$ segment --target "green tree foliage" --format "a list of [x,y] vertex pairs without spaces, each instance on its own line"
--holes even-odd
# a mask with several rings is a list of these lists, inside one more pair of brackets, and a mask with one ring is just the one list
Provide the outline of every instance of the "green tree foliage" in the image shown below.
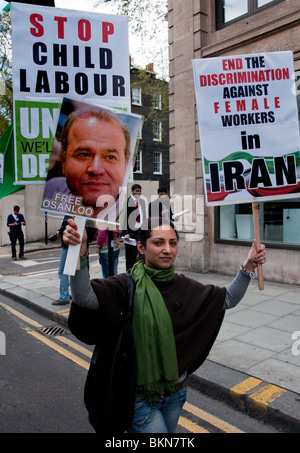
[[0,83],[0,136],[2,135],[12,121],[13,113],[12,88],[12,79],[11,56],[11,25],[10,14],[4,11],[0,16],[0,74],[1,78]]
[[[148,34],[149,37],[154,37],[158,34],[160,20],[167,20],[167,0],[126,0],[128,1],[120,0],[113,0],[119,4],[118,7],[121,13],[128,16],[130,20],[132,26],[135,31],[141,34]],[[153,18],[153,26],[149,28],[149,19]]]
[[[140,61],[144,61],[143,66],[154,61],[155,67],[155,72],[159,73],[160,77],[168,80],[168,25],[167,21],[168,5],[168,0],[112,0],[108,3],[120,14],[128,16],[130,30],[134,40],[136,36],[140,44],[135,50]],[[99,5],[100,0],[95,4]],[[135,55],[132,55],[134,60]]]
[[[154,62],[154,75],[150,70],[140,69],[135,72],[135,76],[131,78],[131,86],[142,87],[143,94],[152,98],[155,91],[161,94],[161,108],[157,109],[152,105],[145,119],[145,123],[149,122],[153,124],[156,121],[163,121],[168,114],[169,108],[169,84],[165,81],[168,77],[168,55],[166,51],[168,45],[167,38],[167,33],[162,37],[162,30],[167,28],[167,8],[168,4],[167,0],[113,0],[118,6],[118,13],[128,16],[131,31],[140,37],[144,43],[144,48],[140,49],[150,57],[149,65]],[[158,68],[161,75],[158,77],[154,76]],[[163,135],[167,132],[163,127]]]

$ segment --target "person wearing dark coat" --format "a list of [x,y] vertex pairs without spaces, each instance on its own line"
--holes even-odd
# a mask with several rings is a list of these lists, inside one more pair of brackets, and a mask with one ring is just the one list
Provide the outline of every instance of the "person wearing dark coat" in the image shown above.
[[140,198],[142,193],[142,187],[136,183],[131,186],[131,194],[127,201],[126,212],[125,212],[123,229],[122,230],[122,235],[125,240],[125,248],[126,270],[128,271],[135,264],[137,256],[136,235],[138,230],[142,224],[146,219],[146,209],[144,200]]
[[26,222],[24,216],[20,212],[20,207],[16,204],[13,209],[13,213],[9,214],[7,221],[7,225],[9,228],[9,235],[11,243],[12,259],[17,260],[16,244],[19,240],[19,259],[26,259],[24,256],[24,244],[25,244],[23,231],[22,230],[22,226],[26,226]]
[[[217,336],[223,320],[225,310],[234,307],[244,296],[255,268],[266,261],[266,252],[263,244],[257,247],[254,240],[246,259],[232,282],[226,287],[219,287],[211,284],[205,285],[174,271],[174,264],[178,247],[178,236],[173,224],[162,219],[149,218],[140,228],[137,235],[138,260],[130,271],[135,284],[133,319],[133,328],[137,371],[136,382],[136,392],[133,419],[130,424],[129,433],[175,433],[182,408],[186,399],[186,380],[205,360]],[[105,345],[108,354],[112,353],[117,340],[123,314],[127,304],[127,274],[121,274],[105,279],[96,279],[90,280],[86,260],[86,232],[81,238],[74,220],[70,220],[64,234],[64,239],[70,245],[81,244],[80,254],[81,258],[80,269],[70,279],[73,300],[69,317],[69,328],[78,339],[89,344]]]
[[170,201],[167,190],[165,186],[160,185],[157,191],[158,195],[158,198],[149,204],[149,217],[163,217],[172,221],[173,221],[173,213],[170,205]]

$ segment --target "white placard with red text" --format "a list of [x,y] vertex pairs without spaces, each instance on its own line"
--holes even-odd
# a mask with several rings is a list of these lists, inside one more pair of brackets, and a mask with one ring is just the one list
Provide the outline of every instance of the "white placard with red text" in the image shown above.
[[286,51],[201,59],[193,61],[194,77],[202,157],[206,201],[207,205],[216,205],[260,201],[271,199],[299,197],[300,191],[300,143],[297,105],[295,92],[293,56],[292,52]]
[[12,28],[13,68],[14,114],[16,184],[43,184],[47,176],[50,155],[60,110],[60,104],[63,96],[94,104],[105,105],[130,111],[130,83],[128,29],[128,18],[124,16],[101,14],[89,12],[14,3],[11,6]]

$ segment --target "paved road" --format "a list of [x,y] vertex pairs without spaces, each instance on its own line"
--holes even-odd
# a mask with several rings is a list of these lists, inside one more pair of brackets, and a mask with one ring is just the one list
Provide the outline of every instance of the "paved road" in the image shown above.
[[[49,247],[42,250],[34,251],[26,254],[26,260],[22,260],[12,261],[9,255],[0,259],[0,274],[4,276],[10,275],[23,276],[46,271],[57,274],[57,272],[60,256],[61,249]],[[98,265],[99,271],[99,278],[100,276],[100,266],[98,260],[98,256],[96,253],[96,245],[91,245],[91,262],[96,265]]]
[[[87,420],[85,409],[82,403],[83,389],[86,371],[47,345],[42,341],[28,333],[29,324],[0,307],[0,330],[5,333],[6,341],[6,355],[0,355],[0,392],[1,396],[0,413],[0,433],[88,433],[93,432]],[[41,320],[46,323],[50,320]],[[4,301],[2,295],[0,301]]]
[[[280,419],[295,432],[300,432],[299,396],[300,392],[299,376],[300,362],[300,349],[299,344],[300,332],[299,286],[266,282],[264,290],[259,292],[256,281],[250,283],[246,296],[236,308],[227,312],[216,342],[207,360],[192,376],[194,386],[220,394],[240,405],[251,414],[257,414],[269,420]],[[0,247],[0,293],[14,297],[22,303],[44,312],[55,321],[66,325],[69,307],[55,307],[50,303],[58,298],[59,284],[57,269],[60,250],[54,250],[51,244],[43,250],[45,244],[26,244],[27,260],[11,262],[9,247]],[[211,283],[220,286],[226,286],[231,280],[230,276],[215,274],[205,274],[183,271],[188,276],[204,284]],[[90,271],[92,278],[101,277],[101,272],[94,245],[91,250]],[[125,272],[125,260],[121,250],[119,265],[119,272]]]
[[[5,355],[0,355],[0,391],[1,395],[0,416],[0,433],[92,433],[82,399],[86,373],[92,348],[82,344],[73,337],[68,330],[58,325],[54,327],[50,320],[4,296],[0,296],[0,331],[4,333],[6,338]],[[281,430],[270,426],[217,400],[189,388],[187,402],[179,422],[177,433],[181,435],[205,433],[275,433]]]

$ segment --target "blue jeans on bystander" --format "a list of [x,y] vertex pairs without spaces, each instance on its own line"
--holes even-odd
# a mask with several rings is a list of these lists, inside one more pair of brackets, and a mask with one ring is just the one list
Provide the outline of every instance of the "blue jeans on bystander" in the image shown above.
[[[101,266],[103,278],[108,278],[109,276],[109,268],[108,253],[107,251],[105,252],[100,252],[99,255],[99,262]],[[117,271],[118,261],[120,249],[119,248],[115,250],[114,251],[114,260],[113,264],[114,268],[114,274],[112,275],[117,275],[118,272]]]
[[59,295],[59,301],[68,301],[70,300],[69,289],[69,276],[63,273],[66,259],[68,250],[68,248],[66,247],[61,249],[60,259],[58,271],[58,275],[60,280]]

